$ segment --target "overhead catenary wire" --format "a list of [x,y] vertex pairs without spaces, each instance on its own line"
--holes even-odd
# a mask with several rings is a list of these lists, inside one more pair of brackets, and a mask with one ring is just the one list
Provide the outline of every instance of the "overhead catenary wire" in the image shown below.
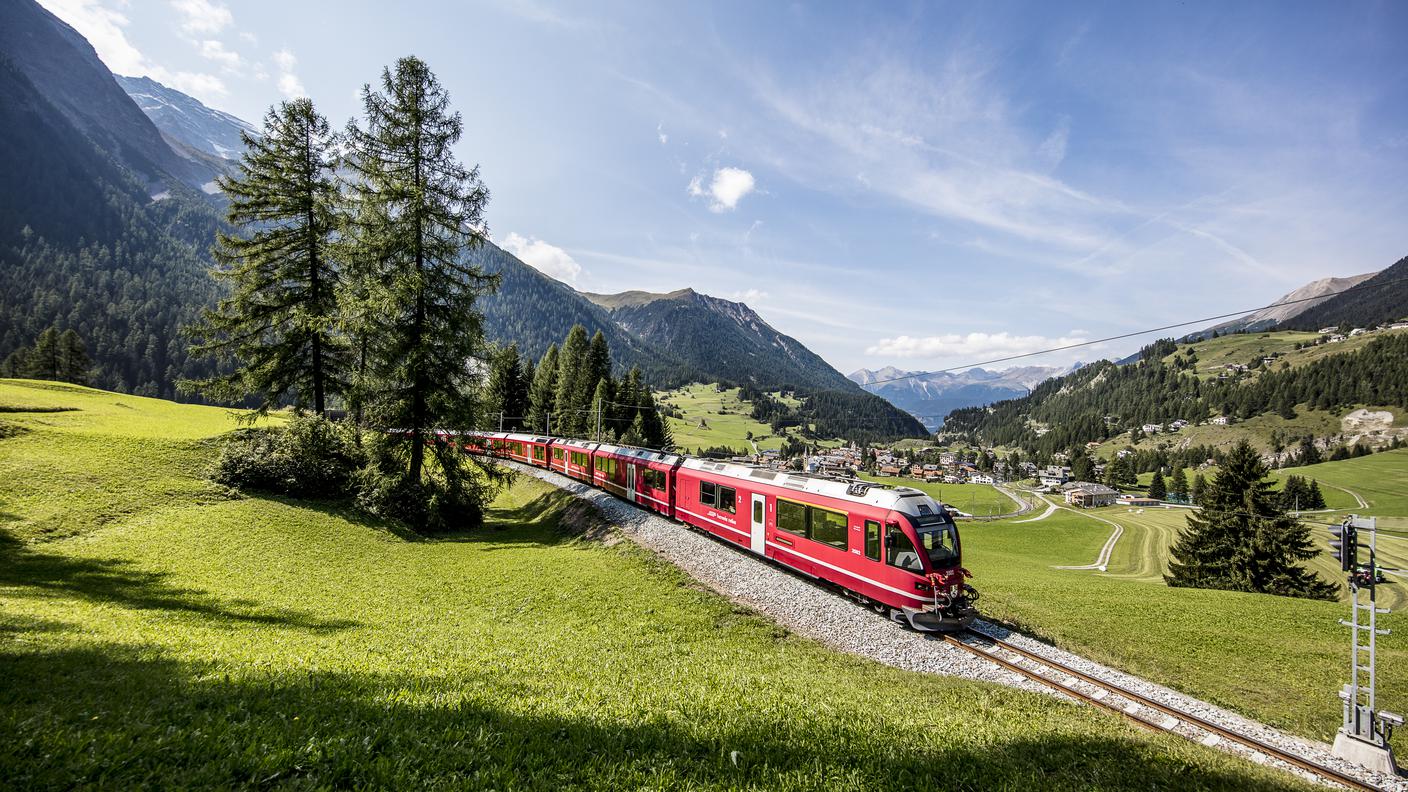
[[941,369],[912,373],[901,376],[871,381],[865,384],[869,386],[907,380],[931,374],[948,373],[999,363],[1079,348],[1202,323],[1235,317],[1268,309],[1311,301],[1324,300],[1347,293],[1371,288],[1375,289],[1407,281],[1408,278],[1398,278],[1376,283],[1366,283],[1322,295],[1278,302],[1255,308],[1240,310],[1209,317],[1200,318],[1157,327],[1024,353]]

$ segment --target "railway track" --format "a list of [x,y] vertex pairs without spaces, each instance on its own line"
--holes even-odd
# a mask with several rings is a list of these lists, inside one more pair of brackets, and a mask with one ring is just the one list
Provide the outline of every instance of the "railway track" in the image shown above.
[[1262,740],[1153,699],[1116,683],[1093,676],[1081,670],[1002,640],[971,629],[961,633],[944,635],[947,642],[1040,684],[1053,688],[1073,698],[1122,715],[1151,730],[1170,732],[1209,746],[1228,741],[1264,758],[1259,761],[1288,765],[1350,789],[1378,791],[1383,788],[1291,752]]

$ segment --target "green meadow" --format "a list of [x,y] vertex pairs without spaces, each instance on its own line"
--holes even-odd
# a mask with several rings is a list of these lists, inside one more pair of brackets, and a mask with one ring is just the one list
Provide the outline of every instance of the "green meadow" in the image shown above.
[[908,477],[879,477],[868,474],[861,474],[860,478],[867,480],[919,489],[929,494],[937,500],[957,508],[965,513],[979,517],[998,516],[1014,513],[1020,508],[1016,502],[989,484],[954,484],[922,481]]
[[[965,566],[974,572],[984,614],[1027,630],[1055,644],[1305,736],[1329,741],[1340,724],[1341,712],[1337,692],[1347,679],[1348,633],[1337,621],[1348,616],[1347,605],[1241,593],[1169,588],[1163,582],[1169,546],[1185,525],[1186,510],[1109,507],[1083,513],[1062,509],[1043,521],[1027,522],[1016,520],[963,524]],[[1408,707],[1408,634],[1402,633],[1403,615],[1393,614],[1380,622],[1395,631],[1380,641],[1379,684],[1381,706],[1396,712]],[[1061,570],[1053,567],[1092,564],[1114,528],[1095,516],[1118,523],[1124,528],[1106,570]],[[1343,581],[1337,563],[1324,554],[1310,563],[1325,579]],[[1381,605],[1404,606],[1402,580],[1381,588]],[[1382,542],[1392,560],[1408,560],[1408,542],[1399,539]],[[1320,526],[1313,527],[1318,544],[1324,546],[1329,537]],[[1402,735],[1394,736],[1401,753],[1405,746]]]
[[[327,503],[245,496],[211,487],[200,478],[218,435],[234,427],[227,413],[65,386],[0,380],[0,711],[0,779],[15,789],[250,788],[273,789],[381,788],[1180,789],[1309,788],[1284,775],[1081,706],[1000,687],[900,671],[826,649],[696,586],[677,570],[627,542],[599,541],[595,513],[536,480],[520,480],[500,494],[481,530],[428,539]],[[1022,608],[1017,568],[1040,568],[1027,541],[1014,546],[994,526],[977,532],[973,563],[999,609]],[[1097,537],[1075,525],[1047,521],[1077,544],[1080,556]],[[1060,632],[1071,629],[1071,598],[1058,596],[1065,606],[1043,608]],[[1104,580],[1103,585],[1153,591],[1154,587]],[[997,569],[1009,552],[1013,571]]]
[[[712,384],[693,384],[678,389],[655,393],[656,402],[678,409],[683,418],[671,417],[667,419],[677,447],[692,450],[716,447],[728,447],[741,454],[753,453],[754,444],[759,451],[780,449],[786,436],[801,441],[800,433],[790,427],[785,435],[774,435],[770,426],[751,417],[752,403],[739,398],[739,388],[719,390]],[[839,440],[806,440],[808,444],[829,447],[840,445]],[[785,404],[796,407],[799,400],[775,395]],[[752,436],[752,443],[747,440],[750,432]]]

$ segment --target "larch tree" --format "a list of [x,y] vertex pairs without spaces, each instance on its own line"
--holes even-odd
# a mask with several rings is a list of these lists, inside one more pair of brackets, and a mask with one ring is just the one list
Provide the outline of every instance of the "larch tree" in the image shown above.
[[1320,553],[1311,540],[1309,527],[1285,512],[1267,477],[1268,472],[1255,449],[1244,440],[1227,455],[1216,479],[1205,487],[1198,512],[1188,514],[1186,527],[1171,550],[1170,571],[1164,578],[1169,586],[1232,590],[1317,599],[1335,599],[1336,588],[1300,564]]
[[[452,150],[464,130],[460,114],[451,111],[448,94],[424,62],[413,56],[399,59],[392,69],[383,69],[380,90],[363,87],[364,126],[352,121],[348,128],[351,213],[348,229],[356,248],[367,311],[362,312],[360,333],[367,345],[365,398],[367,421],[378,429],[397,429],[389,444],[409,500],[426,502],[432,489],[446,486],[454,497],[437,503],[461,501],[474,510],[481,509],[486,491],[465,475],[463,456],[449,443],[433,442],[436,476],[425,476],[427,441],[434,441],[437,427],[474,427],[480,398],[473,363],[483,352],[482,316],[475,302],[497,285],[497,279],[468,262],[465,252],[487,240],[483,213],[489,196],[477,169],[458,163]],[[411,521],[424,524],[424,515],[410,514]]]
[[182,387],[226,403],[252,397],[258,401],[257,415],[286,400],[324,415],[330,397],[341,394],[346,384],[348,357],[346,341],[337,329],[338,299],[343,274],[332,252],[340,194],[335,174],[338,139],[308,98],[280,103],[266,114],[262,135],[241,134],[247,150],[236,172],[217,181],[230,201],[227,216],[236,233],[217,236],[215,274],[230,284],[230,294],[188,330],[195,340],[193,354],[235,359],[236,367],[227,374],[182,383]]

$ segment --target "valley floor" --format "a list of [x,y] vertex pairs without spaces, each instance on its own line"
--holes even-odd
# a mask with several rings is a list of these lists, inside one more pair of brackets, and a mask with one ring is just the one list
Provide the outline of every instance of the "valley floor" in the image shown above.
[[1038,694],[902,671],[829,650],[692,585],[681,573],[634,546],[581,539],[592,520],[558,492],[524,479],[499,496],[484,530],[428,541],[329,504],[236,496],[201,483],[200,472],[214,450],[209,438],[231,427],[224,412],[73,388],[3,380],[0,407],[74,407],[69,412],[10,411],[0,419],[0,776],[16,788],[253,787],[288,788],[970,788],[1301,788],[1295,779]]

